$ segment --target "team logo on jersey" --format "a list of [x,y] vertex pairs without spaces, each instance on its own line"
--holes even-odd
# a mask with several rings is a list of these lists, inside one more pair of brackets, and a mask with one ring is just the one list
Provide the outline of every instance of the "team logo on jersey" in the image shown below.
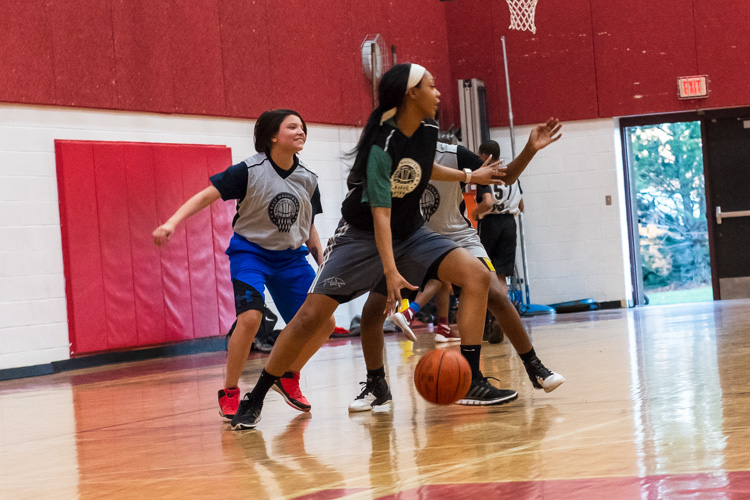
[[392,196],[396,198],[402,198],[406,195],[414,190],[418,186],[421,179],[421,169],[418,163],[414,160],[410,158],[403,158],[399,163],[391,178],[391,184]]
[[323,285],[333,288],[339,288],[345,285],[345,282],[341,279],[337,277],[331,277],[323,281]]
[[279,232],[288,233],[291,227],[296,221],[299,215],[300,207],[300,202],[293,194],[286,192],[282,192],[273,198],[268,207],[268,214],[273,224],[278,228]]
[[430,218],[438,209],[440,202],[440,195],[437,189],[432,184],[428,184],[420,200],[420,208],[425,222],[429,222]]

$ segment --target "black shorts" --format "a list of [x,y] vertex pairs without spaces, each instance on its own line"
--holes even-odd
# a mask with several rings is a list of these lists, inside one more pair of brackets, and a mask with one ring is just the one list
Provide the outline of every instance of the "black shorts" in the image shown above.
[[510,276],[514,275],[515,260],[516,252],[516,240],[517,236],[516,223],[514,215],[508,214],[492,214],[486,216],[479,221],[478,229],[481,242],[486,250],[492,263],[495,268],[496,272]]

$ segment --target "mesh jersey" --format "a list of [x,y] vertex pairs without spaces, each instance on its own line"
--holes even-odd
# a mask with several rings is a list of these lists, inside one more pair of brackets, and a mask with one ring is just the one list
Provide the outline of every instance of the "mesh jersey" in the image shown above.
[[210,181],[217,189],[224,200],[237,199],[236,212],[233,222],[233,231],[248,240],[268,250],[283,250],[300,248],[309,238],[309,231],[315,215],[322,212],[317,176],[296,157],[293,167],[286,171],[278,167],[263,153],[259,153],[210,177]]
[[495,199],[495,203],[490,211],[481,215],[483,216],[491,214],[508,214],[515,215],[520,212],[520,203],[522,199],[522,190],[518,181],[510,185],[501,185],[485,186],[477,189],[477,201],[481,201],[483,193],[488,192],[492,193]]
[[[396,128],[390,119],[379,128],[373,147],[381,148],[390,158],[391,186],[391,229],[393,238],[404,238],[423,225],[423,221],[420,210],[420,199],[432,173],[438,130],[436,123],[430,120],[424,121],[411,137],[407,137]],[[359,182],[348,182],[349,190],[342,204],[342,215],[345,221],[355,227],[369,231],[374,231],[371,208],[368,202],[363,200],[363,195],[366,191],[366,177]]]
[[[443,235],[449,235],[464,231],[468,227],[472,227],[470,222],[463,215],[459,207],[464,200],[461,182],[430,181],[421,198],[420,206],[426,225],[431,229]],[[482,166],[482,160],[476,155],[462,146],[437,143],[435,162],[446,167],[461,170],[468,168],[473,171]]]

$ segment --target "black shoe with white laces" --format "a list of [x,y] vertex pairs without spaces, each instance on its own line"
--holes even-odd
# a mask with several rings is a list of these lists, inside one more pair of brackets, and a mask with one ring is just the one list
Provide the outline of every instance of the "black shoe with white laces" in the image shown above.
[[244,397],[240,402],[237,412],[231,420],[231,426],[233,430],[251,429],[256,427],[261,418],[261,414],[263,403],[262,401],[257,401],[250,396],[250,393],[246,393]]
[[538,358],[534,357],[532,360],[525,364],[525,368],[530,379],[535,389],[542,389],[546,392],[551,392],[567,380],[563,376],[548,369],[544,366]]
[[[487,377],[477,377],[479,378],[473,379],[468,393],[461,399],[456,402],[456,404],[465,405],[499,405],[507,403],[516,399],[518,395],[517,391],[500,389],[493,386],[489,381]],[[494,377],[489,377],[495,379]]]
[[384,411],[390,409],[392,401],[391,393],[387,382],[384,377],[378,377],[372,378],[368,377],[366,382],[361,382],[362,388],[361,394],[350,403],[348,408],[349,412],[358,412],[375,410],[378,411]]

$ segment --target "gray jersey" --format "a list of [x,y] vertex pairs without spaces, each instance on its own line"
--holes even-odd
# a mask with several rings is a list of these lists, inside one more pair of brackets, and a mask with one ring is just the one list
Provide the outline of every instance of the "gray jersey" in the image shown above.
[[294,166],[288,170],[279,169],[264,153],[258,153],[210,178],[211,182],[219,191],[224,200],[237,199],[237,213],[233,222],[233,231],[249,241],[269,250],[283,250],[300,248],[309,238],[309,234],[314,215],[321,212],[317,175],[296,158]]
[[[463,199],[462,183],[438,181],[431,180],[422,196],[420,206],[425,223],[430,229],[447,236],[457,233],[463,233],[469,228],[473,231],[471,224],[463,215],[460,210]],[[435,162],[446,167],[461,170],[468,168],[474,171],[483,164],[480,158],[461,146],[437,143]]]

